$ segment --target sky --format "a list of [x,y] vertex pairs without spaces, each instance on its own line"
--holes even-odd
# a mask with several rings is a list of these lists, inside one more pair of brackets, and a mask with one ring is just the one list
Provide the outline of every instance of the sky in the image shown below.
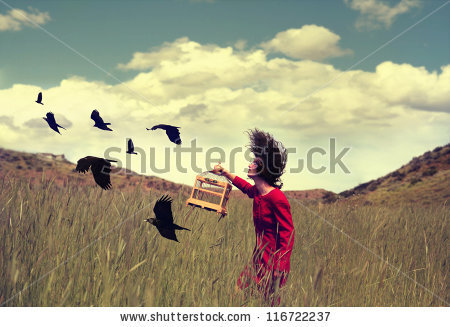
[[[103,1],[8,1],[0,0],[0,147],[19,151],[64,154],[72,163],[87,155],[118,159],[118,165],[143,173],[190,185],[199,171],[208,171],[219,158],[224,166],[243,178],[250,158],[245,151],[248,141],[247,130],[256,127],[269,132],[289,150],[283,190],[301,190],[319,188],[340,192],[398,169],[414,157],[450,142],[450,2],[438,0],[377,0],[223,1],[217,0]],[[180,127],[182,146],[170,142],[163,130],[149,131],[145,129],[161,123]],[[90,115],[96,108],[105,121],[111,123],[112,133],[94,128]],[[48,112],[53,112],[57,122],[65,128],[60,135],[51,130],[42,118]],[[125,154],[127,138],[132,138],[139,154],[131,158]],[[35,103],[39,91],[43,93],[43,106]]]

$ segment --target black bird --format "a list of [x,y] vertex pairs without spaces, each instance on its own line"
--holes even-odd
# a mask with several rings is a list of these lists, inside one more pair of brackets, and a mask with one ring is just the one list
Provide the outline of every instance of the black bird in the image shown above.
[[136,154],[138,153],[134,152],[134,147],[133,143],[131,139],[128,140],[128,145],[126,153],[132,154]]
[[147,128],[145,129],[150,130],[162,129],[165,130],[167,135],[172,142],[178,145],[182,143],[180,136],[179,127],[163,124],[159,124],[152,127],[151,129]]
[[112,187],[110,178],[111,166],[111,162],[118,162],[115,160],[111,160],[92,156],[88,156],[78,160],[76,168],[76,171],[86,173],[90,167],[95,181],[102,189],[109,189]]
[[47,116],[42,118],[45,120],[46,120],[50,128],[57,132],[57,133],[61,134],[58,129],[58,127],[65,129],[65,128],[56,123],[54,116],[55,115],[51,112],[49,112],[45,115]]
[[166,238],[178,242],[175,232],[175,230],[186,230],[191,231],[188,229],[180,226],[173,223],[173,217],[171,207],[172,199],[166,195],[163,195],[156,203],[153,210],[157,218],[151,218],[144,220],[155,226],[161,235]]
[[104,123],[103,119],[100,116],[98,111],[97,110],[93,110],[91,114],[91,120],[92,118],[95,122],[94,127],[104,130],[113,131],[107,126],[112,124],[110,123]]
[[37,99],[35,102],[39,104],[44,105],[42,102],[42,92],[39,92]]

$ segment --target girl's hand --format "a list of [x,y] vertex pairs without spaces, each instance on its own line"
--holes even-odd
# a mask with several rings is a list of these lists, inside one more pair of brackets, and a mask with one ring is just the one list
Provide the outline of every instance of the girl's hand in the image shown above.
[[220,161],[218,164],[214,166],[214,168],[211,172],[215,174],[220,175],[226,177],[231,183],[235,179],[236,175],[229,172],[229,171],[222,167]]
[[215,165],[213,170],[211,171],[214,173],[218,175],[222,175],[222,174],[224,170],[224,169],[221,165],[219,161],[219,164]]

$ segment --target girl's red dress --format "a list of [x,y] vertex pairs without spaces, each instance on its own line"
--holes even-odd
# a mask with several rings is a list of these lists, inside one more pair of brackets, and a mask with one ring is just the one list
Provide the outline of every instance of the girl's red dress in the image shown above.
[[237,176],[233,179],[233,184],[249,197],[253,199],[253,218],[256,236],[256,244],[253,253],[253,265],[252,269],[246,266],[238,281],[238,286],[242,289],[248,287],[251,280],[257,283],[266,294],[271,282],[278,277],[280,278],[280,288],[286,283],[290,268],[290,258],[294,242],[295,233],[290,209],[290,205],[284,194],[280,189],[276,188],[264,195],[260,195],[256,187]]

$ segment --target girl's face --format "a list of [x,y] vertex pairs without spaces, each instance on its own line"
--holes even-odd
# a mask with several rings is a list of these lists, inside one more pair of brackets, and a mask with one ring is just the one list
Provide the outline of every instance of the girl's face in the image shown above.
[[258,175],[258,166],[262,164],[262,163],[261,159],[257,158],[255,158],[248,166],[248,174],[247,174],[250,178]]

